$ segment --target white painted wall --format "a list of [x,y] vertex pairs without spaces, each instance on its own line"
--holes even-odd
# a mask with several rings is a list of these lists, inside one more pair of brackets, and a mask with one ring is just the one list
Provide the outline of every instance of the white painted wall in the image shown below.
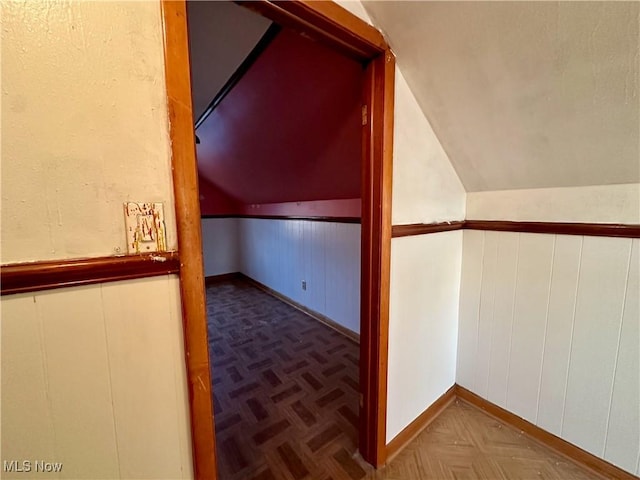
[[168,249],[175,249],[177,245],[171,176],[162,32],[159,2],[129,2],[40,1],[36,2],[2,2],[2,137],[1,216],[2,222],[1,243],[3,263],[126,253],[123,201],[165,202]]
[[640,240],[500,232],[465,231],[460,310],[457,382],[475,393],[586,450],[636,475],[640,456],[640,311],[639,303]]
[[461,230],[443,233],[397,238],[392,241],[391,272],[390,323],[389,330],[387,443],[392,439],[455,383],[459,289],[460,285],[462,234]]
[[201,222],[202,230],[203,257],[205,276],[211,276],[241,271],[240,270],[239,218],[203,218]]
[[[174,275],[145,279],[3,297],[0,307],[2,348],[1,377],[2,460],[40,460],[63,463],[62,473],[29,474],[29,478],[170,478],[183,479],[192,478],[191,446],[178,279]],[[25,473],[3,473],[3,478],[24,478]]]
[[[387,427],[387,443],[425,410],[455,382],[456,348],[462,245],[461,232],[446,232],[436,234],[392,239],[390,298]],[[416,101],[401,72],[397,67],[396,77],[393,177],[392,224],[428,223],[465,219],[465,191],[448,158]]]
[[422,112],[400,69],[396,68],[394,135],[393,185],[392,202],[392,224],[428,223],[457,220],[463,220],[465,216],[465,190],[433,130],[429,122]]
[[538,221],[605,223],[621,223],[636,224],[640,223],[640,184],[606,185],[579,187],[509,190],[467,193],[467,219],[486,220]]
[[[239,219],[240,257],[241,272],[259,282],[275,290],[297,302],[333,320],[358,334],[360,329],[360,224],[354,224],[292,220],[244,219]],[[301,284],[304,279],[307,283],[307,290],[303,292]]]
[[[455,382],[456,343],[462,249],[461,232],[446,232],[415,237],[392,239],[390,298],[387,426],[386,438],[388,442],[425,410]],[[461,220],[465,219],[466,197],[464,188],[450,161],[407,83],[400,68],[396,66],[392,211],[392,225]],[[336,2],[372,25],[368,13],[359,1],[343,0]]]
[[[126,251],[122,203],[126,201],[164,201],[169,249],[177,247],[171,177],[160,2],[1,2],[2,80],[2,112],[1,243],[3,263],[105,255]],[[0,299],[2,388],[1,393],[2,460],[25,459],[65,462],[60,478],[193,478],[178,280],[171,276],[21,295],[4,296]]]

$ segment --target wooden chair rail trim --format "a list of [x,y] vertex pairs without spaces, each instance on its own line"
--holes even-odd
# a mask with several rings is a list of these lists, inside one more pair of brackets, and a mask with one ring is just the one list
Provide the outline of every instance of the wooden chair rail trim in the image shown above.
[[451,222],[445,222],[425,224],[417,224],[395,225],[392,226],[392,237],[395,238],[435,233],[458,230],[462,229],[464,225],[464,221],[453,221]]
[[456,385],[455,394],[458,398],[503,422],[525,433],[535,440],[581,466],[601,476],[623,480],[639,480],[637,477],[606,461],[589,453],[516,415],[486,400],[461,386]]
[[640,237],[640,225],[636,224],[620,224],[553,222],[531,222],[509,221],[464,220],[464,229],[517,232],[528,233],[557,234],[589,236],[598,236],[632,238],[636,238]]
[[458,221],[423,224],[393,225],[392,230],[393,238],[442,232],[462,229],[530,233],[612,237],[625,238],[640,238],[640,224],[575,223],[567,222],[533,222],[509,221],[463,220],[465,221]]
[[276,220],[301,220],[319,222],[340,223],[357,224],[361,223],[361,217],[346,217],[324,216],[306,216],[284,215],[260,215],[238,214],[222,214],[220,215],[202,215],[201,218],[204,219],[229,218],[267,219]]
[[178,252],[160,252],[151,254],[114,256],[91,258],[30,262],[1,265],[0,270],[0,295],[6,295],[77,286],[179,273],[180,269],[180,264]]

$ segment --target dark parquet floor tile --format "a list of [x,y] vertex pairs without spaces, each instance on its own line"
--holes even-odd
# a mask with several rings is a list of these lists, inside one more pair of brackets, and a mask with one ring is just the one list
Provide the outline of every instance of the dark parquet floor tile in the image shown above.
[[269,479],[343,479],[363,478],[371,468],[362,461],[353,458],[357,449],[358,401],[358,364],[359,348],[354,342],[245,281],[231,280],[207,286],[207,305],[218,452],[219,476],[222,480]]

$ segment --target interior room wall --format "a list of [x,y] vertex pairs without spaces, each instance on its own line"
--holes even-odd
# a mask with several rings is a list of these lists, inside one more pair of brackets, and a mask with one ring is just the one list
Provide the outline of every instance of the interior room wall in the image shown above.
[[[387,428],[388,443],[455,383],[456,349],[451,340],[457,336],[458,320],[458,305],[462,252],[462,231],[456,231],[392,239],[391,254]],[[465,191],[425,116],[421,112],[401,72],[397,68],[396,78],[392,216],[394,224],[427,223],[462,220],[465,214]]]
[[225,274],[239,272],[241,263],[240,254],[239,219],[232,217],[227,218],[202,218],[201,224],[202,230],[204,272],[205,276],[212,276]]
[[[462,253],[462,233],[458,231],[392,239],[391,256],[387,426],[387,444],[455,383],[456,350],[452,342],[457,335],[459,290]],[[429,223],[447,221],[464,220],[466,193],[450,161],[402,75],[401,58],[396,73],[392,213],[392,224]],[[363,5],[358,1],[345,0],[336,2],[368,23],[373,24]]]
[[460,305],[457,382],[464,387],[542,428],[636,475],[640,456],[640,416],[637,406],[640,402],[638,368],[640,361],[639,339],[640,244],[638,239],[475,231],[466,230],[464,234],[464,248]]
[[[2,2],[2,61],[2,263],[113,255],[126,252],[123,201],[164,201],[169,249],[177,248],[171,177],[160,2]],[[46,478],[193,478],[178,279],[171,276],[1,297],[1,384],[2,460],[33,459],[64,463],[61,475],[45,473]],[[25,473],[3,473],[3,478],[22,478]]]
[[[284,220],[241,218],[239,222],[240,256],[240,272],[302,305],[327,317],[342,326],[356,333],[360,330],[360,224],[296,220]],[[302,281],[306,281],[306,290],[302,286]]]
[[640,183],[631,183],[616,185],[599,185],[584,187],[573,187],[471,192],[467,193],[467,219],[484,220],[536,221],[603,223],[619,223],[636,224],[640,223]]
[[2,164],[2,263],[126,253],[123,208],[124,201],[164,202],[168,249],[175,249],[177,245],[171,178],[166,95],[160,17],[157,1],[137,6],[126,2],[91,3],[75,1],[67,4],[52,2],[3,3],[2,60],[2,157],[13,160]]

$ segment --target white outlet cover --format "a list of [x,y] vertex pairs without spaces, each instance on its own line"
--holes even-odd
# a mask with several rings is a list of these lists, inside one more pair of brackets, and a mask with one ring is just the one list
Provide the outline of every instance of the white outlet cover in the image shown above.
[[164,221],[163,203],[124,202],[124,209],[125,223],[127,242],[127,249],[129,254],[148,253],[166,251],[166,229]]

